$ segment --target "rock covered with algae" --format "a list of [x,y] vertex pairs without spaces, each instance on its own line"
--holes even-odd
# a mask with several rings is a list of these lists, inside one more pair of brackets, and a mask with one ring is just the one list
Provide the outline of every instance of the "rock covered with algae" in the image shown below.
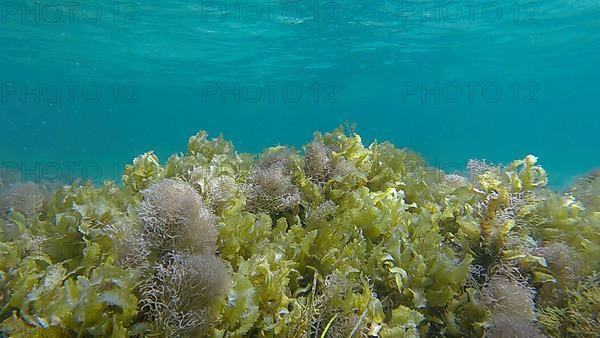
[[30,184],[9,186],[1,193],[0,272],[0,335],[15,337],[490,337],[597,337],[600,332],[600,176],[595,172],[582,178],[564,193],[547,189],[547,175],[533,155],[500,167],[476,160],[470,161],[464,173],[446,173],[429,167],[417,154],[385,142],[365,146],[357,134],[339,129],[316,136],[302,151],[280,146],[269,148],[257,156],[237,153],[232,144],[221,137],[210,140],[203,131],[190,138],[186,154],[175,154],[162,163],[152,151],[141,155],[125,168],[121,185],[109,181],[98,187],[90,183],[66,185],[49,195]]

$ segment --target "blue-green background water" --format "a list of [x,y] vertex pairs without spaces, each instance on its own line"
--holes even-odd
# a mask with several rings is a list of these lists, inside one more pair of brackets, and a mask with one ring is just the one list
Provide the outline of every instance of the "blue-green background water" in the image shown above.
[[[432,165],[450,171],[460,170],[471,157],[496,163],[505,163],[532,153],[539,156],[555,187],[561,187],[573,177],[600,165],[600,116],[598,106],[600,71],[600,3],[595,1],[479,2],[473,8],[462,2],[343,1],[303,2],[173,1],[134,2],[80,1],[71,13],[65,2],[3,1],[0,25],[0,80],[3,89],[0,104],[0,156],[4,169],[18,168],[26,179],[78,176],[94,179],[118,179],[123,165],[142,152],[154,149],[164,162],[171,153],[184,151],[188,137],[200,129],[231,139],[240,151],[256,151],[273,144],[300,145],[309,141],[314,130],[328,131],[347,121],[355,124],[364,141],[388,140],[421,153]],[[96,102],[92,102],[98,87],[103,91]],[[73,96],[69,98],[69,83],[75,83]],[[503,91],[495,103],[496,89]],[[263,96],[256,99],[257,87]],[[475,88],[470,98],[469,85]],[[87,85],[87,97],[81,89]],[[282,95],[284,85],[288,95]]]

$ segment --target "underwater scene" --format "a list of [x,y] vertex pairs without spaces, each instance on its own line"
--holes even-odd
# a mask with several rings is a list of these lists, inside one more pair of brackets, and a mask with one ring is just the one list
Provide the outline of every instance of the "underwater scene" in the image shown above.
[[299,338],[414,337],[600,337],[600,52],[600,2],[588,0],[505,1],[349,0],[167,0],[157,1],[98,0],[0,0],[0,338],[62,337],[295,337]]

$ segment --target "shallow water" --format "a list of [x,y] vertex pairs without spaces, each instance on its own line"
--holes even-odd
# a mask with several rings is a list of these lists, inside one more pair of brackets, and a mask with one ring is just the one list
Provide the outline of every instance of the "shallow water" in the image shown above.
[[[22,1],[0,0],[0,337],[347,337],[359,335],[373,337],[600,337],[600,144],[597,102],[600,74],[600,3],[591,0],[505,1],[497,2],[308,0],[248,1]],[[372,141],[387,141],[422,154],[428,165],[412,152]],[[244,156],[281,143],[301,151],[276,146],[255,157]]]
[[600,115],[596,114],[600,58],[596,50],[600,42],[600,4],[590,1],[478,2],[473,6],[458,2],[341,1],[315,2],[164,1],[156,3],[97,1],[69,5],[65,2],[2,1],[0,69],[2,85],[0,124],[0,156],[5,170],[19,170],[25,180],[81,177],[96,180],[120,178],[122,166],[143,151],[155,150],[164,161],[171,153],[185,151],[186,139],[200,129],[232,139],[240,151],[255,151],[276,143],[298,146],[309,141],[314,130],[330,130],[343,123],[355,124],[365,141],[388,140],[421,153],[432,165],[450,172],[462,169],[469,158],[478,158],[503,164],[531,153],[539,157],[554,187],[564,186],[572,177],[598,166]]

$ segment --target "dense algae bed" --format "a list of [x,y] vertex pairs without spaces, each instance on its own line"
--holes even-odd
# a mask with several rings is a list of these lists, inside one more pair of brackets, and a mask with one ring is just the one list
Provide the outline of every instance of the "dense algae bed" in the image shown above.
[[361,337],[481,337],[598,337],[600,328],[600,176],[597,172],[580,179],[564,194],[546,188],[547,176],[533,155],[504,166],[491,166],[481,161],[470,161],[467,175],[448,174],[429,168],[418,155],[386,143],[374,143],[365,148],[358,135],[339,129],[331,133],[319,134],[301,152],[283,147],[271,147],[258,156],[236,153],[232,144],[221,138],[209,140],[203,131],[190,138],[186,155],[173,155],[162,165],[153,153],[142,154],[125,168],[122,187],[108,181],[101,188],[89,184],[74,184],[51,190],[41,184],[18,183],[4,188],[0,200],[2,211],[0,242],[0,332],[9,337],[161,337]]

